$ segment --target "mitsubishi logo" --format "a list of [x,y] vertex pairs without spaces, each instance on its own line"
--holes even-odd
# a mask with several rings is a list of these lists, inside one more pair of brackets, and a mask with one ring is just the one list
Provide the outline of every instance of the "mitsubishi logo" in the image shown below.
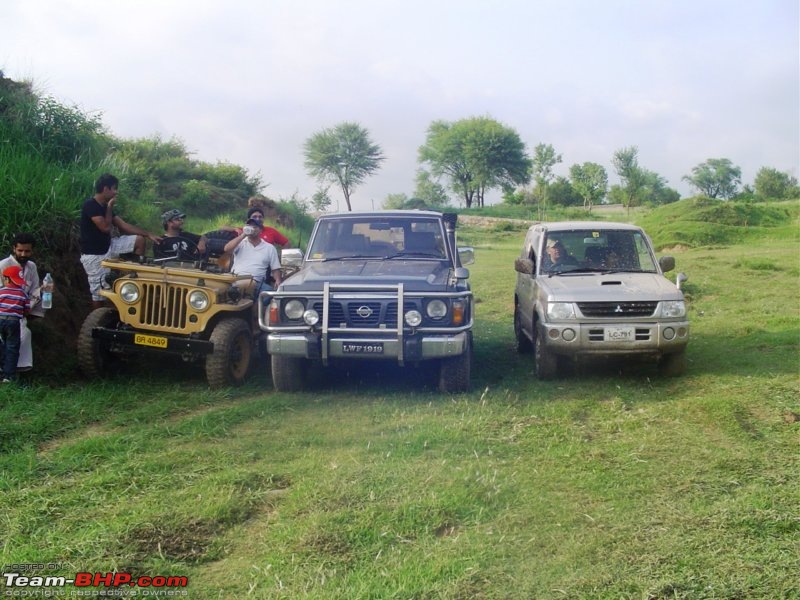
[[621,305],[617,305],[616,309],[613,311],[616,313],[622,313],[623,311]]
[[364,305],[359,307],[356,311],[357,315],[362,318],[365,319],[369,318],[372,315],[373,311],[369,306]]

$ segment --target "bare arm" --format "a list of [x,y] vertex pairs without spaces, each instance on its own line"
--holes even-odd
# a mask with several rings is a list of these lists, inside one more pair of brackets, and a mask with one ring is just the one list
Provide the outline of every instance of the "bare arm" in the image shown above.
[[246,235],[243,232],[235,238],[227,242],[224,247],[224,252],[231,252],[238,247],[241,242],[245,239]]
[[160,241],[164,238],[151,233],[137,226],[128,223],[118,216],[113,216],[113,224],[116,225],[121,232],[130,235],[140,235],[149,239],[155,243]]

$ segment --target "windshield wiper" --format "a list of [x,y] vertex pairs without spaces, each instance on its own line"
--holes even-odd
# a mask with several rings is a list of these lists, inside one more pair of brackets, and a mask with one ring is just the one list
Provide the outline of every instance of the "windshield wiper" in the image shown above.
[[433,258],[439,260],[445,260],[445,258],[439,254],[434,254],[429,252],[425,252],[403,251],[384,258],[391,259],[402,257],[424,257]]
[[332,257],[328,257],[321,260],[321,262],[338,261],[354,260],[369,259],[382,259],[386,257],[371,255],[348,255],[346,256]]

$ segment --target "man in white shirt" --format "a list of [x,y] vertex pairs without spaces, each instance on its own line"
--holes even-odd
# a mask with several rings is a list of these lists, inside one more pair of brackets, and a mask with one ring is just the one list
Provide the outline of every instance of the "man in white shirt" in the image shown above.
[[238,275],[250,275],[254,282],[254,296],[258,297],[261,291],[269,291],[273,289],[269,283],[270,275],[274,278],[276,287],[280,285],[282,279],[278,254],[274,247],[260,238],[262,225],[258,220],[248,219],[242,233],[227,243],[224,248],[224,252],[232,252],[233,260],[233,266],[231,272]]
[[0,261],[0,272],[11,266],[19,266],[21,270],[20,274],[25,282],[23,289],[31,300],[31,310],[21,321],[21,327],[20,350],[17,367],[18,371],[29,371],[33,365],[33,358],[31,332],[28,326],[28,317],[42,317],[46,314],[41,304],[41,286],[36,264],[31,259],[35,242],[33,235],[29,233],[19,233],[12,239],[12,253],[6,258]]

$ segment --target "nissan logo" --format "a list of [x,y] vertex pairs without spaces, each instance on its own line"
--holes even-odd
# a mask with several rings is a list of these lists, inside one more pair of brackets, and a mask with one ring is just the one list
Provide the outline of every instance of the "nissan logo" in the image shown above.
[[369,318],[372,315],[373,311],[369,306],[364,305],[359,307],[356,311],[357,315],[362,318],[365,319]]

